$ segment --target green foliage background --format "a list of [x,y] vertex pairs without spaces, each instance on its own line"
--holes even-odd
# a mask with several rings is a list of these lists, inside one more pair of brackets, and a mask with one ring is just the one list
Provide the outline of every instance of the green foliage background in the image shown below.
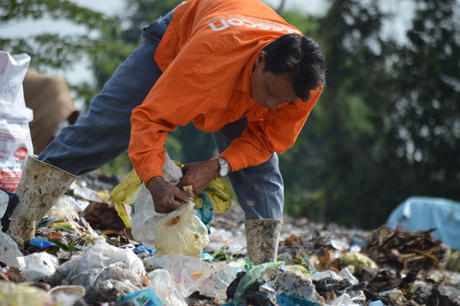
[[[288,151],[280,155],[286,188],[285,212],[296,217],[305,216],[312,220],[322,222],[335,222],[349,226],[374,228],[383,224],[393,208],[411,195],[442,197],[460,201],[460,95],[460,6],[458,0],[409,0],[416,9],[405,43],[398,42],[383,33],[383,24],[392,17],[382,12],[381,6],[384,0],[328,0],[328,11],[322,16],[309,16],[294,10],[284,10],[281,14],[290,23],[319,41],[327,56],[327,87],[307,122],[296,144]],[[147,25],[168,12],[182,1],[172,0],[126,0],[126,17],[111,18],[81,7],[69,1],[48,0],[0,1],[0,49],[15,53],[27,52],[32,58],[32,66],[39,69],[49,67],[66,69],[86,54],[92,61],[92,68],[97,80],[96,84],[72,84],[74,90],[88,103],[97,94],[116,68],[136,47],[141,41],[142,26]],[[205,160],[217,154],[211,136],[195,129],[191,124],[172,132],[165,146],[173,158],[185,162]],[[27,39],[2,39],[2,27],[28,18],[39,19],[44,17],[70,21],[87,29],[88,34],[79,36],[63,36],[44,34]],[[131,166],[126,153],[102,168],[108,172],[127,173]]]

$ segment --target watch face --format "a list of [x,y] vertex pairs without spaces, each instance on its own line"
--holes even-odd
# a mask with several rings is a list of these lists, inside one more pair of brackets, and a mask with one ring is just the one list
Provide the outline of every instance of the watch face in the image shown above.
[[224,167],[220,169],[219,173],[221,177],[226,176],[228,173],[228,167]]

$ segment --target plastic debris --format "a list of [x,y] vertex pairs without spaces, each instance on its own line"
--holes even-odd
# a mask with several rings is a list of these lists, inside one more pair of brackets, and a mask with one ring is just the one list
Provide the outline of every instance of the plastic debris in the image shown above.
[[50,246],[56,245],[57,244],[48,241],[42,238],[38,237],[35,238],[31,239],[30,238],[29,243],[30,243],[35,246],[39,247],[41,249]]
[[59,295],[57,296],[48,294],[45,290],[40,289],[36,287],[23,284],[16,285],[15,283],[3,281],[0,281],[0,297],[1,305],[16,306],[21,306],[25,305],[30,306],[54,306],[73,305],[80,299],[74,295]]
[[271,268],[275,268],[279,266],[284,266],[284,262],[277,262],[273,263],[267,263],[256,266],[249,270],[241,279],[238,284],[236,291],[234,295],[234,302],[238,305],[242,296],[251,285],[257,281],[259,281],[264,274],[265,274],[266,270]]
[[148,274],[149,283],[147,286],[147,288],[153,289],[164,303],[169,306],[186,306],[187,304],[182,297],[179,292],[176,288],[176,285],[173,280],[170,273],[164,269],[160,269],[153,271]]
[[363,268],[378,268],[377,264],[371,259],[367,256],[361,253],[348,253],[343,256],[342,261],[342,265],[347,266],[351,265],[352,267],[353,265],[357,274],[361,274]]
[[227,287],[228,287],[235,277],[235,275],[232,269],[223,263],[217,263],[213,264],[205,262],[195,258],[179,255],[177,255],[163,268],[169,271],[175,283],[178,285],[181,296],[185,298],[189,296],[194,292],[199,290],[201,294],[216,298],[220,300],[225,299]]
[[274,283],[273,287],[277,292],[279,294],[285,293],[286,295],[309,301],[313,301],[318,302],[319,298],[311,279],[306,276],[300,272],[292,272],[288,271],[277,276]]
[[134,203],[140,191],[142,183],[141,179],[137,175],[134,169],[122,180],[122,182],[114,188],[110,194],[110,199],[114,202],[114,206],[119,215],[127,227],[130,228],[132,227],[132,218],[127,214],[123,205],[130,205]]
[[204,284],[199,287],[200,294],[206,296],[214,298],[222,302],[226,299],[227,296],[226,291],[231,282],[235,279],[235,274],[233,270],[225,263],[221,263],[217,262],[208,265],[207,269],[212,270],[211,276],[206,280]]
[[56,271],[59,265],[58,259],[54,256],[45,252],[40,253],[35,253],[28,255],[24,257],[24,261],[26,266],[22,271],[24,277],[26,281],[35,281],[43,279],[53,275]]
[[0,260],[9,266],[15,267],[21,269],[25,268],[25,264],[23,255],[19,249],[17,243],[8,235],[0,231]]
[[309,301],[300,299],[296,297],[289,296],[283,293],[283,294],[278,295],[276,301],[280,306],[320,306],[320,304],[316,302]]
[[74,260],[70,260],[61,266],[53,279],[53,283],[60,284],[63,280],[67,281],[70,285],[79,285],[84,286],[86,290],[85,299],[98,302],[115,301],[117,292],[122,292],[126,294],[142,290],[143,286],[143,279],[146,275],[142,261],[130,250],[117,248],[101,242],[91,248],[82,256]]
[[82,298],[83,298],[86,292],[85,288],[82,286],[67,286],[63,285],[65,286],[57,286],[51,289],[51,290],[47,292],[51,295],[59,296],[64,294],[65,295],[72,295],[76,296],[81,299]]
[[232,198],[229,191],[227,187],[221,180],[217,179],[212,179],[208,185],[205,189],[205,193],[209,198],[213,206],[213,210],[217,213],[221,213],[227,211],[231,206],[232,202]]
[[375,301],[374,301],[370,303],[369,302],[369,306],[385,306],[383,302],[379,300]]
[[47,215],[59,218],[66,218],[79,219],[79,215],[78,213],[82,211],[86,208],[89,203],[87,201],[86,203],[78,202],[72,197],[67,195],[63,195],[51,209],[47,214]]
[[331,305],[332,306],[359,306],[359,305],[354,303],[348,294],[344,293],[335,300],[334,301]]
[[142,306],[146,305],[151,306],[163,306],[164,304],[160,299],[156,293],[151,289],[144,289],[139,291],[132,293],[124,295],[121,299],[121,302],[127,301],[131,301],[133,305],[134,306]]
[[154,234],[156,238],[155,246],[157,250],[155,256],[160,257],[166,254],[176,255],[179,254],[192,257],[201,258],[201,253],[203,249],[209,242],[209,240],[206,227],[196,215],[193,202],[189,202],[178,209],[168,214],[160,220],[154,229]]
[[93,190],[92,189],[78,186],[76,186],[73,190],[74,195],[79,198],[92,202],[103,202],[103,201],[99,195]]

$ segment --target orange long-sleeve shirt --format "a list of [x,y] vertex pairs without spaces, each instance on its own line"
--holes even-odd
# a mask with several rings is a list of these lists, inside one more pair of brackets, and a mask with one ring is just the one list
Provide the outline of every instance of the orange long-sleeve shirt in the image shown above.
[[283,152],[294,143],[322,90],[312,92],[312,99],[308,102],[299,101],[282,105],[276,110],[264,109],[251,98],[250,81],[256,56],[265,46],[285,34],[301,32],[288,24],[268,6],[257,0],[189,0],[176,8],[172,20],[163,37],[155,55],[155,59],[163,74],[151,90],[142,105],[134,109],[131,119],[132,126],[130,146],[130,158],[139,177],[146,183],[155,176],[162,176],[165,150],[163,145],[169,131],[173,130],[179,125],[185,125],[192,121],[197,128],[207,132],[218,131],[226,124],[248,116],[249,124],[241,137],[233,141],[227,150],[220,155],[228,160],[233,171],[263,163],[275,152]]

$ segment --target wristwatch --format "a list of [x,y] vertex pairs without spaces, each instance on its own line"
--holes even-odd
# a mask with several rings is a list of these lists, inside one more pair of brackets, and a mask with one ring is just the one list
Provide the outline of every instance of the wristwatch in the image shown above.
[[227,162],[221,157],[216,157],[217,161],[219,162],[220,168],[218,172],[219,176],[222,177],[226,176],[228,174],[229,170],[229,166]]

